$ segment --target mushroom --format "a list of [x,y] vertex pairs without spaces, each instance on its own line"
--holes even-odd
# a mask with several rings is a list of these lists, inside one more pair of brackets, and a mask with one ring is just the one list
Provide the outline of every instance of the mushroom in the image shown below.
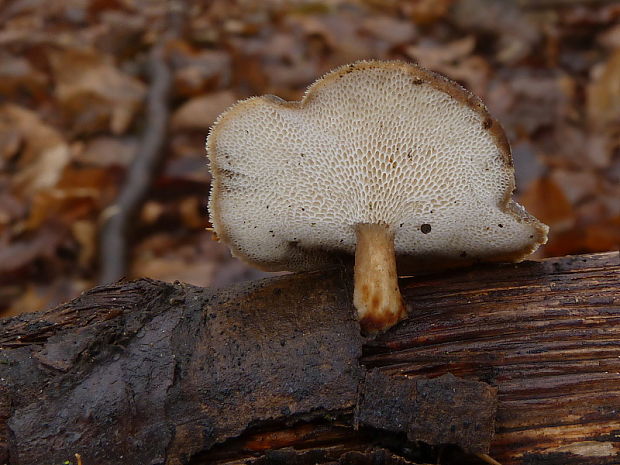
[[515,184],[510,148],[503,131],[478,98],[454,82],[422,68],[402,62],[364,61],[338,68],[312,84],[301,101],[291,103],[269,95],[242,100],[219,116],[206,141],[213,177],[209,206],[212,224],[221,241],[229,245],[234,255],[265,270],[311,270],[342,262],[343,255],[355,255],[353,302],[365,333],[385,330],[406,316],[406,309],[398,287],[397,261],[410,272],[487,261],[519,261],[546,242],[548,228],[511,199]]

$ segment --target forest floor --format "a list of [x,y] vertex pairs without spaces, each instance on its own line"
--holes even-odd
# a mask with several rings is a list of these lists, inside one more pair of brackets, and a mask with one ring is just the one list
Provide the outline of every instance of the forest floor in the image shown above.
[[[377,1],[330,0],[307,2],[254,1],[74,0],[17,0],[0,3],[0,315],[7,316],[54,306],[97,284],[105,269],[122,259],[116,246],[102,251],[103,225],[118,209],[114,202],[121,192],[131,191],[129,168],[138,156],[152,156],[152,170],[145,171],[147,191],[130,214],[130,228],[120,238],[130,252],[127,265],[121,264],[122,275],[183,281],[202,286],[219,286],[263,275],[231,258],[227,248],[212,240],[206,206],[210,176],[204,149],[205,136],[217,115],[239,99],[270,92],[285,99],[299,99],[307,85],[332,68],[361,59],[397,59],[415,62],[454,79],[481,97],[505,129],[512,146],[517,176],[516,199],[551,228],[549,243],[538,252],[538,257],[613,250],[620,246],[620,5],[616,2],[561,0],[455,0]],[[149,132],[159,143],[157,151],[145,149]],[[146,105],[152,95],[161,97],[157,107]],[[159,71],[151,65],[160,51]],[[157,131],[156,118],[167,130]]]

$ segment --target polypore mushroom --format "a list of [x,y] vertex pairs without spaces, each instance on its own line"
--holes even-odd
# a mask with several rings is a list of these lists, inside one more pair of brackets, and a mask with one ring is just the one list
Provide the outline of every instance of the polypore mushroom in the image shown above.
[[220,116],[206,141],[213,177],[209,206],[212,224],[220,240],[230,245],[233,255],[266,270],[302,271],[340,262],[342,254],[355,254],[354,289],[353,301],[365,332],[383,330],[407,316],[398,285],[395,261],[417,270],[486,261],[518,261],[546,242],[547,228],[510,198],[515,185],[510,149],[501,127],[488,113],[481,101],[456,83],[408,63],[370,61],[338,68],[312,84],[300,102],[287,102],[271,95],[242,100]]

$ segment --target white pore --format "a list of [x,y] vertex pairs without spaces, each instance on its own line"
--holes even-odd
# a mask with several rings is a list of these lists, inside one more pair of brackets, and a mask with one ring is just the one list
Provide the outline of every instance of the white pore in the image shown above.
[[242,101],[222,115],[209,138],[208,145],[214,179],[210,208],[214,229],[231,247],[234,254],[265,268],[293,270],[312,268],[329,259],[323,251],[342,251],[353,254],[356,246],[355,225],[361,223],[385,223],[395,232],[395,253],[425,260],[432,256],[452,260],[491,260],[496,256],[531,253],[544,239],[546,227],[506,202],[514,187],[514,173],[492,135],[485,127],[484,115],[427,82],[414,77],[416,68],[407,64],[371,62],[335,70],[314,84],[300,103],[287,103],[268,96]]

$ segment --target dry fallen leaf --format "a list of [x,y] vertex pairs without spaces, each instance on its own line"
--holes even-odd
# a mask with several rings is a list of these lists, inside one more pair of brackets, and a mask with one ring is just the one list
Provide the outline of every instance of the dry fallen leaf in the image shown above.
[[541,177],[532,183],[526,190],[519,200],[530,213],[549,226],[552,234],[565,230],[573,226],[575,219],[573,208],[563,192],[551,178],[547,177]]
[[92,286],[92,283],[86,280],[80,280],[68,281],[60,277],[45,283],[28,283],[20,290],[19,297],[12,302],[5,311],[1,313],[0,317],[8,317],[17,315],[35,310],[41,310],[53,307],[76,297],[82,292]]
[[0,188],[0,235],[4,229],[15,223],[25,215],[26,211],[26,206],[20,201],[18,197],[7,191],[3,192]]
[[46,150],[40,153],[36,162],[22,169],[15,177],[15,185],[26,193],[31,194],[44,189],[50,188],[56,184],[60,178],[63,169],[69,163],[70,155],[68,145],[62,144]]
[[203,229],[207,227],[208,222],[206,216],[206,209],[202,209],[203,205],[200,199],[196,195],[182,199],[179,205],[179,212],[184,225],[189,229]]
[[531,143],[525,141],[512,144],[512,153],[516,180],[517,192],[521,193],[533,182],[544,174],[546,170],[545,166],[542,162],[535,148]]
[[97,251],[97,228],[94,221],[80,220],[71,224],[71,230],[73,236],[79,245],[79,262],[80,266],[87,268],[91,266]]
[[145,16],[107,8],[114,4],[113,2],[90,1],[90,15],[95,14],[98,8],[106,8],[99,15],[101,22],[96,32],[93,45],[95,49],[115,56],[119,56],[128,55],[139,52],[141,44],[141,38],[148,21]]
[[319,58],[311,41],[306,41],[304,35],[296,31],[292,23],[289,27],[292,31],[287,30],[280,33],[276,33],[262,40],[247,41],[246,49],[251,53],[260,56],[262,68],[269,82],[266,89],[270,93],[274,93],[284,98],[291,98],[291,93],[295,93],[296,90],[304,88],[317,77],[319,65]]
[[620,217],[615,217],[610,219],[587,224],[583,224],[564,232],[554,235],[553,241],[550,241],[545,247],[547,254],[551,256],[561,256],[569,254],[587,253],[591,253],[615,250],[620,249]]
[[7,318],[24,313],[33,311],[33,309],[44,309],[49,299],[47,295],[38,291],[36,286],[29,283],[26,288],[21,290],[19,297],[13,300],[9,308],[0,314],[1,317]]
[[165,211],[164,205],[160,202],[149,200],[142,207],[140,214],[140,221],[148,225],[154,224],[161,218]]
[[34,68],[30,62],[25,57],[18,57],[5,53],[0,52],[0,63],[3,63],[0,67],[0,95],[10,95],[23,93],[41,98],[45,92],[45,87],[48,82],[47,76],[42,72]]
[[464,58],[470,55],[474,50],[476,43],[475,39],[471,34],[455,41],[444,43],[430,42],[424,41],[418,45],[407,47],[406,52],[411,56],[419,60],[421,65],[429,68],[433,68],[439,65],[448,64]]
[[7,278],[15,278],[16,274],[39,258],[49,258],[54,256],[57,248],[64,238],[65,233],[63,229],[56,226],[50,226],[36,231],[36,234],[29,235],[12,240],[10,244],[4,244],[0,249],[0,281],[4,281]]
[[417,36],[417,30],[415,24],[409,21],[385,15],[374,15],[366,18],[362,23],[361,29],[378,39],[386,42],[392,47],[403,45],[412,42]]
[[115,175],[113,171],[98,167],[88,168],[67,167],[63,172],[55,187],[38,192],[33,196],[28,216],[22,227],[28,230],[34,230],[49,222],[61,223],[70,226],[75,220],[96,216],[103,206],[109,203],[115,194]]
[[[147,277],[169,281],[179,280],[201,286],[209,286],[215,274],[218,270],[217,262],[211,259],[211,253],[194,240],[188,241],[187,237],[183,240],[172,235],[160,233],[152,236],[135,246],[130,276],[135,277]],[[207,243],[206,247],[214,248]]]
[[206,132],[213,123],[219,114],[236,102],[236,96],[230,91],[224,91],[193,98],[181,106],[173,115],[171,121],[172,128],[177,130],[182,129],[193,129],[202,130]]
[[620,49],[620,24],[616,24],[608,29],[606,31],[599,35],[598,40],[601,45],[610,49]]
[[585,248],[589,251],[595,252],[602,251],[616,250],[620,249],[620,216],[599,222],[598,224],[593,224],[586,227],[585,234]]
[[363,10],[356,8],[355,9],[336,11],[325,14],[313,16],[301,16],[296,19],[301,30],[308,36],[316,36],[321,38],[332,51],[332,63],[344,64],[348,62],[375,57],[381,57],[387,50],[387,44],[378,43],[365,35],[358,24],[364,16]]
[[121,166],[128,166],[133,159],[138,147],[138,140],[134,137],[111,137],[103,136],[91,139],[78,151],[74,157],[76,161],[90,165],[97,166],[106,167],[114,165]]
[[7,104],[0,107],[0,141],[9,141],[4,146],[5,156],[17,157],[17,170],[13,176],[13,186],[15,191],[31,197],[35,192],[55,186],[61,176],[62,172],[70,160],[70,153],[68,145],[58,131],[43,122],[35,112],[12,104]]
[[477,95],[482,96],[486,95],[486,87],[491,70],[486,61],[478,55],[471,55],[475,48],[475,38],[471,35],[449,43],[435,43],[423,42],[418,45],[406,47],[405,53],[422,66],[441,73],[464,84]]
[[68,190],[55,189],[51,189],[35,194],[31,206],[29,216],[22,226],[27,230],[35,230],[40,227],[49,220],[57,222],[61,222],[69,226],[76,220],[87,216],[98,209],[98,193],[93,190],[76,188]]
[[189,46],[186,42],[180,40],[170,41],[167,47],[167,53],[174,69],[174,91],[177,95],[193,97],[229,84],[231,71],[231,58],[227,52],[219,50],[197,50]]
[[[450,21],[465,32],[485,33],[487,44],[495,49],[495,58],[504,64],[513,64],[530,54],[542,36],[542,28],[537,26],[531,15],[526,14],[524,10],[520,8],[518,2],[512,1],[482,0],[462,0],[454,2],[449,12]],[[493,39],[489,39],[488,35],[493,35]]]
[[484,100],[491,112],[501,123],[508,132],[510,136],[526,134],[533,134],[542,128],[563,124],[562,117],[566,117],[571,110],[573,88],[570,80],[562,73],[556,70],[548,72],[534,72],[529,69],[518,69],[500,78],[496,77],[489,85],[489,90]]
[[255,279],[281,273],[268,273],[257,270],[238,260],[231,260],[229,249],[224,245],[211,240],[211,234],[203,230],[191,237],[160,233],[150,237],[135,246],[130,277],[149,277],[166,281],[173,281],[178,280],[203,287],[216,286],[226,286],[243,279]]
[[23,139],[23,135],[19,128],[15,127],[11,121],[11,118],[7,118],[5,113],[0,110],[0,169],[4,168],[7,162],[13,158],[19,152]]
[[410,16],[415,23],[424,26],[430,25],[442,19],[447,13],[454,0],[415,0],[408,2],[404,2],[403,8]]
[[210,262],[196,262],[192,263],[183,258],[171,254],[161,257],[153,257],[145,260],[138,256],[133,262],[130,276],[135,278],[142,277],[146,277],[170,282],[179,281],[199,286],[207,287],[211,284],[214,275],[217,271],[217,264]]
[[551,177],[554,182],[562,191],[567,199],[573,206],[588,196],[595,196],[599,193],[597,176],[594,171],[581,171],[569,170],[558,168],[551,173]]
[[145,85],[135,78],[120,71],[114,64],[112,58],[92,50],[65,49],[65,50],[49,50],[49,58],[55,81],[55,96],[62,108],[73,120],[73,130],[80,133],[109,129],[113,134],[121,134],[125,132],[142,103],[146,93]]
[[594,127],[600,130],[605,128],[609,125],[616,124],[620,124],[620,50],[616,50],[606,62],[598,66],[594,71],[593,79],[589,85],[587,91],[587,108],[589,120]]

